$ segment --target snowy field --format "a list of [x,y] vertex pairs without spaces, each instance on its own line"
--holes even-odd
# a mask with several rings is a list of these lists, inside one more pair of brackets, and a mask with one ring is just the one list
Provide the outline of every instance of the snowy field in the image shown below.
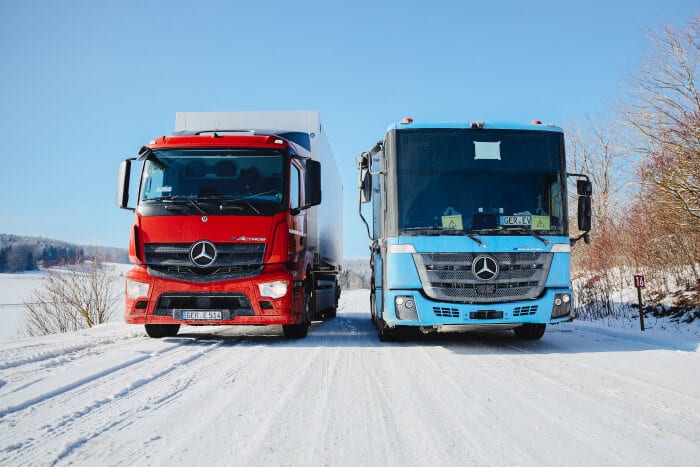
[[[41,286],[41,281],[45,274],[39,271],[32,271],[23,273],[14,274],[0,273],[0,340],[22,337],[21,329],[22,317],[24,310],[23,302],[29,301],[33,291]],[[123,315],[124,300],[121,298],[114,303],[114,313],[109,322],[123,322]],[[132,266],[127,264],[112,264],[115,274],[120,277],[124,277],[126,273]],[[121,280],[114,283],[115,295],[122,298],[124,284]]]
[[[651,329],[640,333],[637,323],[583,323],[550,326],[540,342],[517,341],[510,332],[435,335],[404,343],[380,343],[369,320],[367,290],[344,292],[337,319],[313,324],[306,340],[285,341],[280,327],[183,327],[178,338],[149,340],[141,328],[116,321],[82,332],[27,339],[6,335],[0,341],[0,465],[379,465],[557,465],[696,465],[700,454],[700,337],[697,324],[683,326],[650,320]],[[30,288],[32,274],[0,275],[0,304],[21,303],[20,287]],[[2,328],[7,326],[8,310],[0,308]]]

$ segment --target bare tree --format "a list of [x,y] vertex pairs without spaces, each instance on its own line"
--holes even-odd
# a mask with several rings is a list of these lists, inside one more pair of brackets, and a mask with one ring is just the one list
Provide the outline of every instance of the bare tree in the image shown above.
[[651,47],[644,59],[639,71],[628,77],[625,102],[620,110],[622,117],[633,131],[635,149],[643,158],[641,173],[646,186],[648,199],[658,203],[675,216],[670,217],[674,223],[684,222],[691,226],[700,227],[700,96],[698,92],[698,67],[700,63],[700,14],[688,21],[683,30],[667,24],[660,32],[651,32],[649,36]]
[[616,223],[624,206],[629,205],[629,197],[633,190],[635,183],[634,171],[629,168],[633,165],[631,154],[622,137],[622,129],[616,124],[605,118],[592,118],[588,117],[583,123],[577,122],[572,123],[567,133],[567,153],[570,172],[589,174],[593,184],[596,202],[593,207],[593,216],[594,224],[601,226],[611,223]]
[[[604,117],[589,118],[582,122],[574,122],[567,126],[567,140],[568,172],[584,173],[590,176],[594,188],[593,217],[593,244],[573,250],[574,269],[592,271],[603,271],[624,261],[624,250],[620,248],[620,227],[623,223],[624,214],[630,204],[630,194],[635,188],[634,170],[630,170],[631,161],[630,154],[623,143],[620,129]],[[569,210],[574,216],[577,210],[576,198],[572,195],[569,199]],[[570,181],[569,191],[576,192],[575,184]],[[576,222],[571,222],[572,229]]]
[[22,332],[28,336],[34,336],[73,331],[87,328],[106,322],[113,314],[119,295],[113,283],[119,279],[113,268],[96,260],[80,266],[72,266],[63,270],[57,269],[48,270],[39,288],[33,292],[28,300],[24,302],[25,312]]

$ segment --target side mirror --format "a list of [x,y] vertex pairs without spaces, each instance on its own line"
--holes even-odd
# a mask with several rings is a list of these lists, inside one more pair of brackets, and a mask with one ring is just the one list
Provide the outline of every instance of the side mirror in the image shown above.
[[321,177],[321,166],[320,162],[313,160],[306,160],[305,181],[305,206],[315,206],[320,204],[322,200]]
[[117,189],[117,196],[116,201],[118,206],[122,209],[127,209],[134,210],[128,207],[129,197],[131,163],[133,159],[129,159],[121,162],[119,167]]
[[360,203],[364,204],[370,202],[372,197],[372,175],[367,167],[360,170]]
[[580,196],[578,199],[578,228],[580,231],[587,232],[591,230],[592,224],[592,207],[591,198],[588,196]]
[[577,191],[578,195],[583,196],[589,197],[592,196],[592,191],[593,191],[591,182],[587,180],[577,180]]

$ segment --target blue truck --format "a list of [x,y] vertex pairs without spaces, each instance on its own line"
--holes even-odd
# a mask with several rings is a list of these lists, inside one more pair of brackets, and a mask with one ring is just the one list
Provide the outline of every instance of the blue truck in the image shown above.
[[[476,122],[439,122],[421,123],[406,119],[388,128],[383,140],[358,156],[359,212],[370,238],[371,295],[371,318],[382,341],[404,338],[423,332],[459,330],[512,329],[519,339],[540,339],[548,324],[573,320],[570,262],[571,245],[582,238],[588,244],[591,225],[591,183],[586,175],[567,173],[563,130],[559,127],[537,121],[526,125]],[[567,190],[569,182],[576,187],[578,215],[577,235],[570,237]]]

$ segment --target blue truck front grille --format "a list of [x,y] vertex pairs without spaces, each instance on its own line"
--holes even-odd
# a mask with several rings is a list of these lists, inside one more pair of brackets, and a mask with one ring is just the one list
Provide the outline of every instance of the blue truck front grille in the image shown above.
[[[425,294],[432,299],[445,302],[468,303],[493,303],[534,299],[542,294],[552,260],[552,253],[495,253],[491,254],[475,253],[414,253],[414,258]],[[475,259],[484,256],[491,257],[498,265],[498,273],[488,280],[484,280],[476,275],[474,268]]]
[[215,243],[216,255],[215,261],[209,266],[202,268],[193,263],[190,257],[191,243],[171,243],[167,244],[144,244],[146,263],[150,274],[156,277],[185,281],[202,283],[245,278],[258,275],[262,272],[265,249],[265,243]]

